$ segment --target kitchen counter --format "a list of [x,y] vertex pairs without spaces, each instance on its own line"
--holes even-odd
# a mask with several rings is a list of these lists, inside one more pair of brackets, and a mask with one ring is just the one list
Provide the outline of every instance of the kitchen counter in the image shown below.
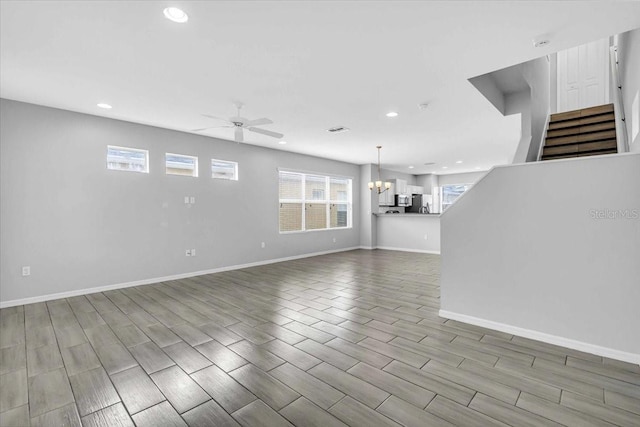
[[438,217],[442,214],[435,214],[437,213],[431,214],[432,213],[427,214],[413,213],[377,213],[373,215],[376,215],[377,217],[396,216],[401,216],[405,217],[409,216],[414,217]]

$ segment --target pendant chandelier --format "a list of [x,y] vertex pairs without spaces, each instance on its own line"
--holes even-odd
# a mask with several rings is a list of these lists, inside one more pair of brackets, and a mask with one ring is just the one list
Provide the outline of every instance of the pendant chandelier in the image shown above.
[[383,146],[376,146],[378,153],[378,180],[374,182],[374,181],[368,183],[369,190],[377,189],[377,193],[380,194],[390,189],[392,184],[389,182],[382,182],[381,178],[380,155],[380,151]]

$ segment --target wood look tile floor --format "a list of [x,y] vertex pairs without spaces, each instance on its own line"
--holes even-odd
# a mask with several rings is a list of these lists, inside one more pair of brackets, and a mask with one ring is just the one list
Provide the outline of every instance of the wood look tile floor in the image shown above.
[[640,367],[439,317],[439,256],[423,254],[359,250],[10,308],[0,310],[0,426],[9,426],[381,426],[640,426]]

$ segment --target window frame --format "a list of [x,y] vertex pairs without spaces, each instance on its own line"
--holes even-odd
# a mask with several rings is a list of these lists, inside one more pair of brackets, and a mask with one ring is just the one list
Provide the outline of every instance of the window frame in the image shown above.
[[[239,163],[235,161],[212,158],[211,157],[210,166],[211,178],[214,179],[222,180],[227,181],[239,181]],[[234,176],[233,178],[229,178],[219,177],[214,176],[213,167],[213,162],[221,162],[231,164],[235,165],[234,166]]]
[[[149,174],[150,167],[150,163],[149,150],[129,147],[120,146],[112,145],[107,145],[106,168],[110,171],[118,171],[127,172],[142,173]],[[117,168],[113,168],[109,167],[109,149],[123,150],[133,152],[144,153],[144,170],[124,169]]]
[[[352,177],[313,172],[306,172],[284,169],[278,169],[278,228],[279,234],[290,234],[353,229],[353,179]],[[298,204],[302,205],[301,214],[301,230],[282,231],[280,228],[280,206],[283,204]],[[290,198],[280,199],[280,193],[281,173],[297,175],[301,176],[301,198]],[[306,212],[308,204],[325,204],[325,228],[306,229]],[[324,178],[325,184],[323,190],[326,198],[319,200],[306,198],[306,176],[320,177]],[[347,226],[331,227],[331,205],[346,205],[347,211],[346,217],[347,221]],[[347,180],[347,200],[335,200],[331,199],[331,179]]]
[[[199,160],[197,156],[193,156],[189,155],[173,153],[165,152],[165,175],[180,176],[195,178],[199,177]],[[168,163],[167,156],[173,156],[187,158],[194,160],[194,175],[187,175],[175,173],[172,173],[167,170],[167,161]]]
[[[474,185],[471,183],[461,183],[459,184],[449,184],[440,186],[440,202],[441,212],[444,212],[451,206],[464,194]],[[444,198],[445,196],[445,187],[458,187],[461,186],[465,187],[464,191],[457,196],[451,203],[447,203],[445,208]]]

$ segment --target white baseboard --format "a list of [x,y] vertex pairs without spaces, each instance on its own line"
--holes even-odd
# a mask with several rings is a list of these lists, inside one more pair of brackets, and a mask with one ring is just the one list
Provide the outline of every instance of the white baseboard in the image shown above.
[[434,254],[441,255],[440,251],[433,251],[417,249],[403,248],[392,247],[382,246],[377,246],[376,250],[377,249],[386,250],[399,251],[408,252],[419,253]]
[[354,250],[361,249],[361,247],[350,247],[340,249],[317,252],[298,255],[243,264],[234,265],[199,271],[183,273],[167,276],[151,278],[109,285],[82,289],[20,299],[5,301],[0,301],[0,308],[4,308],[53,300],[119,289],[168,281],[221,272],[241,269],[293,260]]
[[635,364],[640,364],[640,354],[636,354],[613,349],[554,335],[505,324],[475,317],[461,314],[444,310],[439,310],[439,316],[450,319],[503,332],[560,346],[592,354]]

